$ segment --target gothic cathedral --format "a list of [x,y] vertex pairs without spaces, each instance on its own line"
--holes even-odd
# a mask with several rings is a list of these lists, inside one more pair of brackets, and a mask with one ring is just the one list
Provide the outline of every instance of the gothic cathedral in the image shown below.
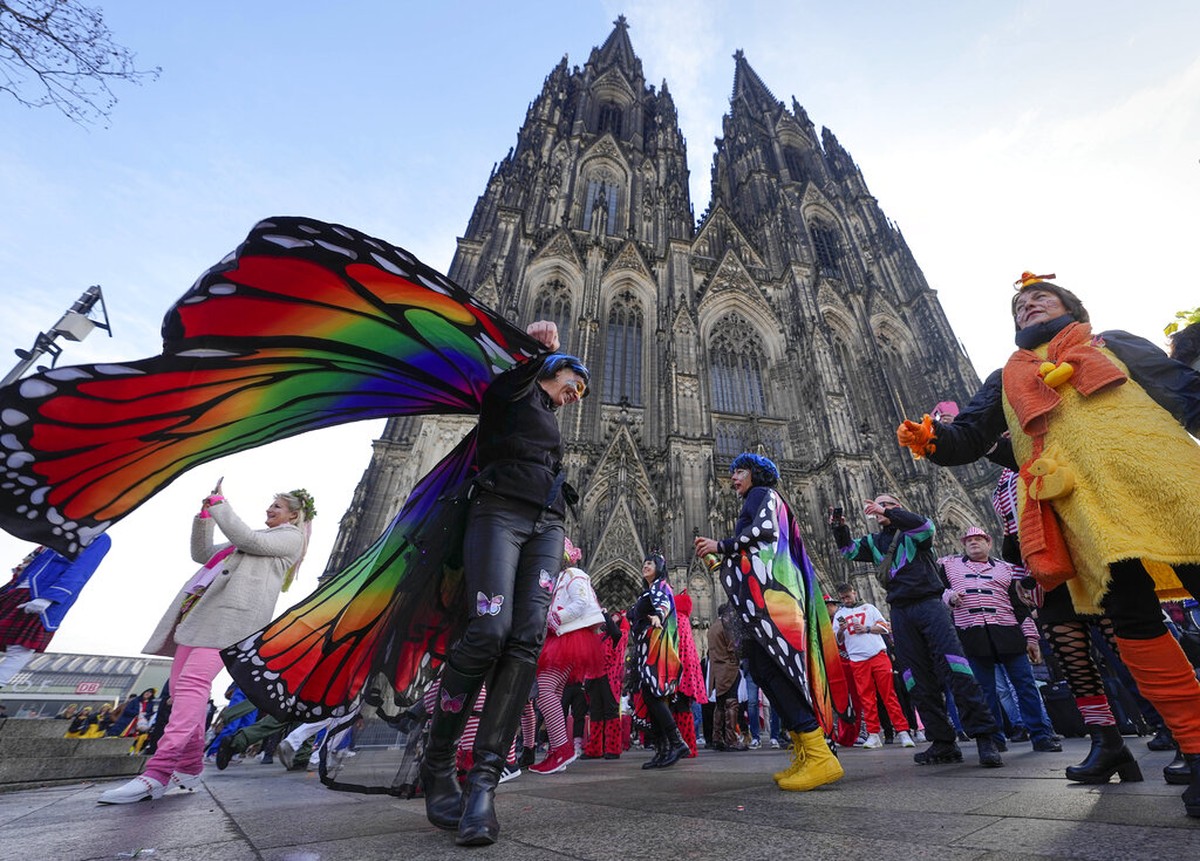
[[[665,552],[677,592],[685,583],[695,602],[694,623],[704,625],[723,598],[721,587],[690,553],[694,534],[729,535],[740,506],[728,483],[729,461],[744,449],[766,454],[780,466],[782,491],[796,512],[824,588],[851,578],[865,599],[884,605],[869,570],[854,571],[839,557],[826,528],[827,508],[844,505],[853,527],[867,532],[860,502],[885,489],[900,493],[912,509],[933,516],[942,536],[937,549],[953,553],[965,525],[995,523],[988,501],[996,474],[985,465],[935,471],[896,445],[894,429],[902,417],[918,417],[943,399],[965,402],[980,384],[901,233],[888,221],[847,150],[827,128],[818,133],[802,106],[778,101],[740,52],[735,55],[731,104],[713,158],[710,208],[697,222],[690,202],[686,148],[668,85],[648,86],[622,17],[581,69],[560,61],[527,112],[514,149],[494,168],[459,244],[448,276],[520,326],[541,318],[557,321],[565,351],[580,355],[593,373],[593,394],[561,417],[568,475],[582,496],[566,527],[605,606],[626,608],[641,591],[640,564],[649,549]],[[341,570],[381,532],[415,484],[474,423],[460,417],[390,419],[345,516],[326,573]]]

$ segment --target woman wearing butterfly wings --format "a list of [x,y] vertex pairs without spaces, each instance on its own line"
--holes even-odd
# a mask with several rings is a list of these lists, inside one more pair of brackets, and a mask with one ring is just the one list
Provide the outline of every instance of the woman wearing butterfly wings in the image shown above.
[[[825,664],[832,633],[811,568],[792,522],[790,510],[777,490],[779,471],[770,458],[745,452],[734,459],[730,467],[733,489],[744,501],[733,536],[719,541],[706,537],[695,538],[695,552],[712,566],[720,565],[722,583],[732,605],[753,635],[743,638],[742,651],[754,679],[765,692],[792,738],[793,765],[774,776],[779,788],[802,792],[840,779],[845,772],[827,744],[818,716],[829,726],[831,709],[846,712],[848,689],[839,683],[841,670],[835,651]],[[838,673],[832,684],[826,673]]]
[[[471,608],[463,633],[450,649],[441,675],[441,692],[435,709],[421,771],[428,819],[440,828],[457,829],[459,845],[488,845],[500,834],[492,800],[533,681],[544,636],[547,613],[563,553],[565,506],[574,492],[565,483],[557,411],[585,397],[590,373],[577,357],[555,352],[560,344],[554,322],[537,322],[527,332],[551,351],[497,376],[483,395],[475,463],[479,470],[472,483],[463,548],[464,581]],[[485,677],[489,686],[473,748],[473,763],[463,797],[455,774],[456,745]]]
[[678,688],[682,666],[680,661],[678,623],[674,595],[668,580],[665,558],[656,552],[645,557],[642,569],[647,588],[627,614],[632,627],[640,689],[655,739],[655,755],[643,765],[643,769],[669,767],[690,753],[667,704]]

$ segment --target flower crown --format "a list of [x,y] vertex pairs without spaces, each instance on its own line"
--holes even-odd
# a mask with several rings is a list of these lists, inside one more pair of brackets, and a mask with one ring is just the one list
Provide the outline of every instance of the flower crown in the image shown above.
[[295,497],[300,501],[306,520],[312,520],[317,514],[315,507],[315,502],[311,494],[304,488],[294,490],[290,491],[288,495]]

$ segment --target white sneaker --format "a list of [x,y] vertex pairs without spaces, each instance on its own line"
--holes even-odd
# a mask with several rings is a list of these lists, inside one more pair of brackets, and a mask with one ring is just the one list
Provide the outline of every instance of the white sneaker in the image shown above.
[[760,748],[760,739],[756,738],[752,738],[750,743],[749,748],[753,750]]
[[916,746],[915,742],[908,731],[901,731],[897,734],[896,739],[903,748],[912,748]]
[[917,730],[913,736],[915,743],[926,743],[927,739],[925,734],[923,730]]
[[142,775],[134,778],[127,783],[117,788],[111,789],[103,793],[98,797],[97,802],[103,804],[120,804],[133,803],[149,799],[159,799],[163,797],[165,790],[165,786],[155,779]]
[[773,737],[770,741],[770,747],[773,749],[779,749],[780,745],[779,740]]
[[877,749],[882,748],[883,743],[879,733],[870,733],[863,745],[863,749]]

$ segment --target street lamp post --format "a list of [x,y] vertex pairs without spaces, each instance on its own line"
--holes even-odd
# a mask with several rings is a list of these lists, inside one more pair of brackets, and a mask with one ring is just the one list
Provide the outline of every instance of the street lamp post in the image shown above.
[[[8,385],[21,377],[38,359],[47,354],[51,355],[51,368],[63,350],[55,341],[60,336],[72,341],[82,341],[96,327],[112,334],[100,285],[95,285],[88,288],[48,332],[40,332],[30,350],[16,349],[15,353],[21,361],[0,381],[0,386]],[[99,306],[99,319],[88,316]]]

